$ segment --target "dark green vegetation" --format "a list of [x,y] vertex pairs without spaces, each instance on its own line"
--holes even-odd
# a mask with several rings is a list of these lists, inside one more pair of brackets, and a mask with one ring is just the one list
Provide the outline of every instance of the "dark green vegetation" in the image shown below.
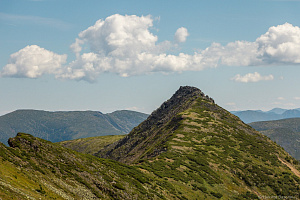
[[233,111],[232,113],[239,117],[240,119],[246,123],[256,122],[259,121],[263,121],[276,120],[283,119],[300,117],[300,108],[296,109],[292,109],[290,110],[284,109],[276,108],[266,112],[260,110],[256,110],[238,111]]
[[258,199],[263,196],[285,196],[300,198],[300,167],[299,163],[275,143],[243,122],[237,117],[215,104],[213,100],[202,93],[199,89],[191,87],[181,87],[170,100],[166,101],[143,122],[122,139],[101,149],[95,156],[77,152],[27,134],[20,134],[9,141],[11,148],[0,144],[0,170],[0,198],[5,199],[10,196],[21,199],[28,197],[46,199],[168,199],[246,199]]
[[255,129],[259,131],[263,134],[269,137],[274,141],[281,146],[292,156],[298,160],[300,160],[300,118],[290,118],[292,119],[287,119],[271,121],[255,122],[248,125],[252,126]]
[[31,133],[33,136],[48,140],[52,142],[57,142],[67,140],[90,137],[108,135],[120,135],[129,133],[132,129],[148,117],[147,114],[131,111],[125,111],[127,110],[113,112],[108,114],[102,114],[101,112],[91,111],[82,111],[60,112],[52,112],[32,110],[18,110],[0,117],[0,142],[7,144],[8,138],[13,137],[19,132]]
[[257,199],[261,196],[287,196],[300,197],[300,175],[299,171],[300,167],[297,161],[286,153],[281,147],[243,122],[237,117],[215,104],[213,100],[206,96],[197,88],[182,87],[174,96],[153,113],[142,123],[123,139],[105,148],[95,155],[112,159],[137,166],[150,175],[163,181],[160,186],[171,192],[170,199]]
[[107,136],[101,136],[85,138],[78,139],[59,142],[59,144],[67,148],[69,148],[76,151],[81,153],[94,154],[98,152],[98,151],[106,146],[115,142],[126,136],[124,135],[109,135]]

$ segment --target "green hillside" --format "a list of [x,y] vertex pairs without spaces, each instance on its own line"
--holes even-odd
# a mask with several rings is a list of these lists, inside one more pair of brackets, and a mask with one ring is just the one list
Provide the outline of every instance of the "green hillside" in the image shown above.
[[83,111],[53,112],[33,110],[18,110],[0,117],[0,142],[7,144],[8,138],[13,137],[19,132],[23,132],[30,133],[35,136],[44,139],[54,142],[90,137],[106,135],[121,135],[129,133],[131,129],[136,126],[148,117],[149,115],[133,111],[125,111],[127,110],[112,112],[114,113],[104,114],[100,112],[92,111]]
[[159,190],[153,191],[155,180],[151,180],[147,175],[143,173],[135,167],[126,165],[110,160],[101,159],[87,154],[81,154],[65,148],[58,144],[52,143],[32,136],[28,134],[20,133],[16,137],[9,140],[10,148],[0,144],[0,199],[146,199],[157,198],[161,195]]
[[124,135],[109,135],[107,136],[101,136],[85,138],[75,139],[77,140],[71,140],[59,142],[59,144],[67,148],[69,148],[78,152],[83,153],[91,154],[92,155],[96,153],[106,146],[115,142],[126,136]]
[[292,156],[298,160],[300,160],[300,118],[293,118],[289,119],[277,120],[271,121],[267,121],[250,123],[249,125],[263,134],[269,137],[274,141],[281,146]]
[[300,182],[299,163],[291,157],[279,146],[249,126],[227,111],[216,105],[212,99],[204,95],[199,89],[188,87],[181,87],[170,100],[164,103],[161,107],[151,114],[147,120],[142,123],[120,141],[105,148],[95,155],[112,159],[137,166],[146,173],[164,181],[161,187],[167,187],[172,193],[171,199],[257,199],[264,196],[292,196],[296,198],[300,198]]

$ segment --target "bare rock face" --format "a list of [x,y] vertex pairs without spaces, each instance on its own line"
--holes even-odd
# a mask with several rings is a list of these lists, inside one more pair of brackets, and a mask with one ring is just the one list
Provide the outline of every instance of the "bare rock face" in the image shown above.
[[195,87],[185,86],[181,86],[171,98],[163,103],[162,105],[149,116],[147,120],[149,123],[149,125],[153,125],[153,122],[157,122],[157,126],[158,125],[162,124],[170,120],[170,118],[174,116],[176,114],[188,108],[194,100],[200,97],[201,97],[214,103],[214,100],[206,95],[199,89]]
[[36,152],[40,152],[40,147],[42,146],[40,141],[39,140],[35,140],[34,137],[28,134],[24,133],[19,133],[13,138],[9,138],[8,143],[10,147],[15,148],[20,148],[24,150],[25,151],[29,151],[33,150]]
[[[189,108],[197,99],[201,98],[213,104],[214,104],[214,100],[206,95],[199,89],[195,87],[185,86],[181,86],[176,92],[170,99],[166,101],[157,109],[143,122],[137,127],[130,132],[126,137],[119,141],[113,144],[108,146],[99,152],[94,155],[100,157],[113,159],[119,161],[126,163],[130,163],[134,162],[143,157],[155,156],[163,152],[167,149],[162,145],[167,138],[178,126],[181,118],[178,114]],[[146,153],[148,155],[142,155]]]

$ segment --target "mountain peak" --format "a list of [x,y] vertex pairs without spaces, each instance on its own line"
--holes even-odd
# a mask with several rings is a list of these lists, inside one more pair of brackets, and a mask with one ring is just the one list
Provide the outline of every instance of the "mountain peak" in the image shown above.
[[214,103],[214,100],[208,96],[204,94],[201,90],[195,87],[187,86],[180,86],[180,87],[171,98],[171,99],[174,98],[188,98],[194,96],[198,96],[208,100]]
[[166,101],[147,118],[151,121],[156,120],[157,120],[159,125],[160,124],[166,122],[173,116],[178,113],[181,112],[191,106],[194,101],[199,98],[201,98],[207,100],[212,103],[214,103],[214,100],[208,96],[204,94],[201,90],[195,87],[187,86],[181,86],[170,99]]
[[183,96],[185,95],[194,93],[203,94],[201,90],[195,87],[189,86],[180,86],[180,88],[176,91],[174,95],[177,96]]
[[131,133],[121,140],[111,145],[95,154],[100,157],[109,158],[123,162],[127,163],[131,163],[136,161],[144,157],[150,157],[155,156],[161,153],[166,150],[162,145],[172,133],[178,127],[179,123],[183,118],[178,114],[190,108],[195,104],[198,99],[203,100],[208,104],[214,104],[214,100],[208,96],[204,94],[201,90],[195,87],[187,86],[181,86],[170,99],[166,101],[157,109],[143,122],[137,127],[132,130]]
[[[279,146],[243,122],[237,117],[214,103],[212,99],[205,95],[197,88],[186,86],[180,88],[170,99],[165,102],[143,122],[120,141],[105,147],[94,155],[101,157],[113,159],[128,164],[136,165],[148,174],[167,180],[174,185],[173,194],[178,190],[178,196],[185,193],[193,194],[193,197],[187,195],[183,198],[167,198],[171,199],[195,199],[196,195],[200,199],[258,199],[262,196],[290,196],[299,197],[299,163],[289,155]],[[169,184],[165,181],[162,185]]]

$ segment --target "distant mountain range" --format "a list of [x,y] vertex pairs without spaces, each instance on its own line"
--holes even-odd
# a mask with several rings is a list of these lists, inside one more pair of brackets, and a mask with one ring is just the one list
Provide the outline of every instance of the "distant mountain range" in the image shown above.
[[7,144],[7,140],[11,137],[15,137],[18,132],[24,132],[32,134],[34,136],[54,142],[58,142],[66,140],[98,136],[111,135],[121,135],[129,133],[132,129],[146,119],[149,115],[142,113],[133,111],[123,110],[105,114],[95,111],[64,111],[52,112],[37,110],[18,110],[2,116],[0,116],[0,142]]
[[281,146],[292,156],[298,160],[300,160],[300,118],[292,118],[288,119],[277,120],[269,121],[255,122],[248,124],[263,134],[267,136]]
[[289,109],[275,108],[269,111],[254,110],[238,111],[232,111],[230,112],[237,116],[243,121],[246,123],[248,123],[260,121],[264,121],[277,120],[291,118],[296,118],[300,117],[300,108],[294,109]]

